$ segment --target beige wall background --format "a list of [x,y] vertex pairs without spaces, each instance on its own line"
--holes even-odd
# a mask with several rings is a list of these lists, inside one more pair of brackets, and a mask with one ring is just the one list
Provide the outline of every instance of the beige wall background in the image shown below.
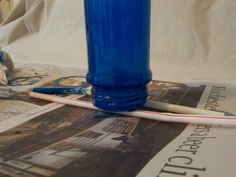
[[[151,43],[151,66],[154,77],[163,80],[181,81],[190,80],[236,80],[236,9],[236,0],[152,0],[152,20]],[[0,46],[11,54],[14,60],[23,60],[29,62],[40,62],[71,66],[76,66],[82,68],[87,68],[87,59],[84,20],[83,0],[17,0],[9,16],[0,26]]]

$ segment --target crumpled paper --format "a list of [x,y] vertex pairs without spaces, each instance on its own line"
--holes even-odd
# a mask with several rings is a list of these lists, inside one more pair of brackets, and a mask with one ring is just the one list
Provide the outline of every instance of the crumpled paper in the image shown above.
[[7,74],[13,70],[14,66],[13,62],[9,54],[5,53],[7,52],[0,51],[0,86],[4,86],[8,85]]

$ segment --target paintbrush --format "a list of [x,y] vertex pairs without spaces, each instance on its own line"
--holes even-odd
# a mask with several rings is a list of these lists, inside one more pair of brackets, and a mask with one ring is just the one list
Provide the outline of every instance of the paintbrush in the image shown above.
[[[147,100],[144,106],[144,107],[156,109],[163,111],[171,112],[176,113],[184,114],[203,115],[222,116],[234,116],[234,114],[229,113],[225,112],[215,111],[201,109],[178,105],[160,102],[149,100]],[[81,87],[69,87],[57,88],[45,87],[41,87],[39,88],[33,88],[32,91],[34,92],[50,94],[64,94],[68,93],[77,94],[91,95],[91,87],[87,88]]]
[[[211,124],[228,126],[229,125],[235,126],[236,124],[236,116],[213,116],[197,115],[181,114],[163,113],[150,111],[138,110],[137,111],[127,112],[115,112],[115,114],[120,114],[129,116],[138,117],[144,119],[156,121],[174,122],[183,123],[206,124]],[[43,100],[60,103],[63,104],[75,106],[88,109],[92,109],[101,111],[105,111],[97,108],[91,103],[86,101],[76,100],[72,100],[65,98],[53,95],[39,93],[33,92],[28,93],[31,97]],[[111,113],[113,112],[108,112]]]

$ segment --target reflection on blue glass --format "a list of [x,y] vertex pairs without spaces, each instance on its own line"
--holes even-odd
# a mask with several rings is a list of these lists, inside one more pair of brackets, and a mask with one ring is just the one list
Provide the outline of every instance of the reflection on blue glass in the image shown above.
[[151,80],[151,72],[149,66],[150,15],[150,0],[85,0],[85,10],[87,34],[88,56],[89,72],[88,70],[87,78],[88,82],[92,84],[93,88],[93,103],[99,108],[111,111],[126,111],[140,108],[145,103],[147,95],[146,84]]

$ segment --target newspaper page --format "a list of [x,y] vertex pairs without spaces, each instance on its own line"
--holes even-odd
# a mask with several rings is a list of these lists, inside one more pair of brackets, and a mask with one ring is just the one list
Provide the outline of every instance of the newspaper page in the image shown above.
[[[146,166],[141,171],[137,176],[140,177],[178,177],[182,176],[195,177],[234,177],[236,164],[235,165],[236,156],[235,151],[236,147],[236,143],[234,143],[234,138],[236,135],[235,127],[226,127],[206,125],[188,125],[180,135],[179,135],[152,158]],[[236,113],[236,106],[235,104],[236,96],[235,92],[236,84],[227,82],[229,83],[213,83],[206,85],[203,93],[197,105],[197,107],[204,109],[213,110],[225,111],[233,113]]]
[[[68,69],[66,70],[52,65],[26,64],[18,63],[14,71],[8,75],[9,85],[5,87],[0,87],[0,132],[7,130],[16,126],[39,115],[57,108],[63,106],[63,104],[44,102],[46,101],[39,101],[35,102],[30,99],[28,95],[28,91],[34,87],[36,87],[44,85],[59,77],[70,75],[76,71],[72,69]],[[80,95],[71,95],[67,98],[74,99],[81,97]],[[78,68],[76,73],[79,73]]]
[[[219,126],[201,125],[193,125],[151,121],[107,113],[33,99],[29,97],[27,93],[17,92],[17,94],[1,100],[0,109],[0,117],[4,117],[0,124],[0,166],[0,176],[19,177],[63,177],[67,176],[74,177],[107,177],[158,176],[162,177],[191,176],[215,177],[220,176],[234,176],[234,162],[236,158],[233,151],[235,147],[233,139],[236,133],[234,128],[224,128]],[[234,113],[234,85],[195,83],[190,84],[153,81],[149,85],[149,99],[176,104],[215,110],[223,110]],[[90,87],[84,77],[70,73],[72,75],[60,76],[44,84],[47,86],[59,87],[76,86]],[[89,96],[73,95],[61,95],[72,99],[91,100]]]

